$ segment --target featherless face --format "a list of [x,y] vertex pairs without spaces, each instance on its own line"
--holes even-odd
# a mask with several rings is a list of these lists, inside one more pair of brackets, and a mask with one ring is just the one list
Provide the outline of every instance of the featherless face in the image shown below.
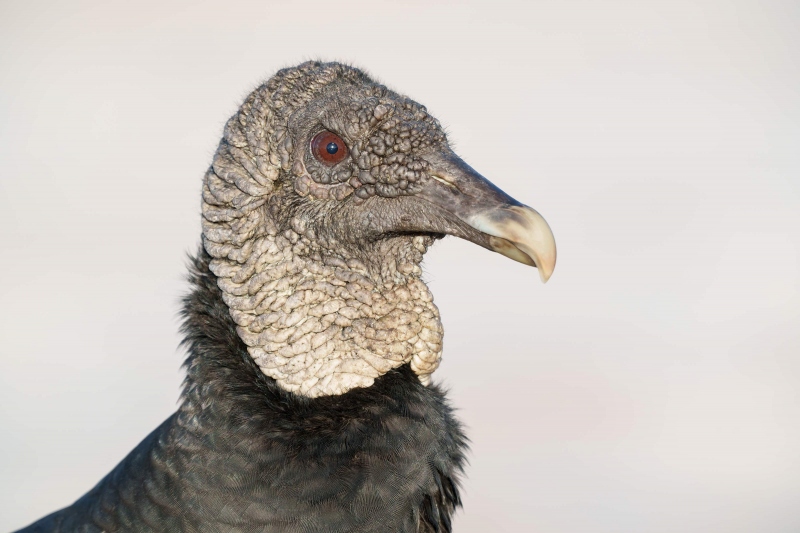
[[429,291],[419,278],[421,257],[435,239],[449,233],[537,268],[545,282],[555,266],[555,244],[548,225],[537,212],[509,197],[452,153],[440,124],[421,105],[378,85],[357,69],[335,63],[310,62],[280,72],[253,92],[228,124],[203,187],[204,246],[213,258],[211,265],[239,333],[259,367],[285,389],[309,397],[344,393],[353,388],[368,386],[383,373],[408,362],[425,384],[441,358],[442,327]]

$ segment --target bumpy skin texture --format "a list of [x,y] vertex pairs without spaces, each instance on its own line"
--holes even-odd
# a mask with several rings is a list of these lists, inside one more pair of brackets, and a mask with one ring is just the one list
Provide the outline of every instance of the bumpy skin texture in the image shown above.
[[[439,364],[443,329],[430,292],[420,280],[419,264],[433,237],[420,235],[387,237],[385,230],[399,214],[397,198],[414,196],[430,178],[426,154],[447,149],[446,138],[438,122],[420,105],[373,82],[359,70],[339,64],[311,63],[282,71],[252,93],[226,126],[224,136],[203,184],[204,246],[212,257],[211,270],[219,276],[223,296],[249,352],[263,372],[287,390],[311,397],[343,393],[355,387],[369,387],[377,377],[408,362],[424,384]],[[332,167],[317,160],[308,148],[315,135],[324,130],[338,133],[349,147],[349,156]]]
[[464,460],[465,439],[439,387],[422,385],[408,365],[389,371],[368,388],[358,388],[342,395],[308,399],[284,390],[255,365],[237,333],[214,274],[208,268],[210,257],[201,251],[192,271],[193,292],[184,303],[186,344],[190,350],[182,406],[95,487],[72,506],[48,516],[24,529],[24,533],[175,532],[273,532],[278,533],[449,532],[451,515],[460,502],[456,485]]

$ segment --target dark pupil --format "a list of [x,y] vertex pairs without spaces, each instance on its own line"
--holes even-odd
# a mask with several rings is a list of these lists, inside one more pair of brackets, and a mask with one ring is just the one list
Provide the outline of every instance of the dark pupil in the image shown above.
[[327,153],[331,154],[332,155],[337,153],[339,149],[338,145],[334,142],[331,142],[327,144],[326,149]]

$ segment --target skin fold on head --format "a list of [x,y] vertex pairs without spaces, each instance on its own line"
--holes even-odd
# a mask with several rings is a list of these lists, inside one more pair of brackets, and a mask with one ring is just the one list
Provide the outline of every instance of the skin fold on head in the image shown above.
[[420,278],[422,257],[434,240],[448,234],[460,237],[538,269],[543,282],[551,276],[556,260],[555,242],[547,223],[536,211],[516,201],[468,166],[451,150],[440,124],[419,104],[376,83],[359,70],[339,63],[310,62],[280,72],[254,91],[228,123],[203,186],[203,242],[238,333],[261,370],[288,391],[310,397],[341,394],[353,388],[370,386],[377,377],[408,362],[423,383],[428,383],[441,358],[443,329],[430,292]]

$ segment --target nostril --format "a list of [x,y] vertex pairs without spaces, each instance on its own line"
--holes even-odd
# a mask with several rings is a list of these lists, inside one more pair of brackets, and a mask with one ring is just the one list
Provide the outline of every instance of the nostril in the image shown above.
[[446,177],[441,176],[436,174],[430,174],[430,177],[446,186],[455,192],[461,192],[455,184]]

